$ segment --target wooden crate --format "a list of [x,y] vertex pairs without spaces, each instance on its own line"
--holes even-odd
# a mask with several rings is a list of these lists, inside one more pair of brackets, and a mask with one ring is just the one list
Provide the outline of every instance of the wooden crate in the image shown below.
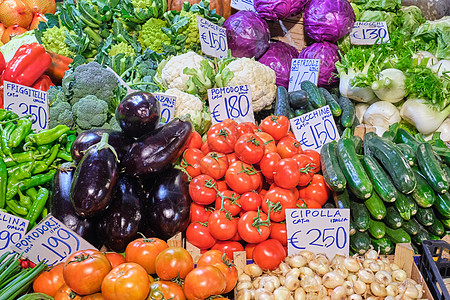
[[282,27],[279,21],[269,21],[268,23],[271,34],[271,39],[282,41],[295,47],[300,51],[306,47],[305,36],[303,27],[303,23],[302,14],[283,20],[282,23],[285,27],[285,31]]

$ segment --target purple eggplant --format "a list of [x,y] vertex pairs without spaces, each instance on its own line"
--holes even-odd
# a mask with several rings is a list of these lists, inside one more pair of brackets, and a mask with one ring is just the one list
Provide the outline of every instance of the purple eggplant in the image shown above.
[[123,131],[125,133],[130,136],[138,138],[154,130],[160,119],[160,113],[158,101],[152,94],[144,92],[135,92],[126,96],[117,107],[115,115],[116,119]]
[[109,135],[108,143],[116,150],[118,157],[119,161],[121,161],[126,153],[128,152],[134,142],[134,138],[128,136],[122,132],[118,131],[103,129],[92,129],[83,132],[78,136],[72,145],[71,149],[71,153],[72,157],[77,164],[80,161],[84,155],[86,150],[91,146],[97,143],[101,140],[103,133],[108,133]]
[[142,208],[145,202],[146,197],[141,185],[137,178],[122,174],[117,181],[112,204],[105,214],[100,218],[99,225],[99,236],[103,236],[106,238],[105,245],[112,250],[118,252],[124,252],[127,245],[132,241],[138,237],[138,231],[142,228],[143,224]]
[[92,146],[79,163],[76,168],[73,181],[71,187],[71,200],[77,214],[83,217],[92,217],[98,215],[106,209],[111,203],[113,190],[118,177],[118,165],[117,156],[113,147],[108,144],[108,133],[104,133],[100,142]]
[[190,122],[174,119],[169,123],[138,139],[133,145],[122,161],[122,165],[127,173],[132,176],[151,175],[162,171],[169,167],[179,156],[185,148],[192,132],[192,126]]
[[96,219],[88,219],[80,217],[76,214],[70,199],[70,193],[72,181],[75,171],[75,166],[71,163],[65,163],[59,167],[53,179],[51,196],[49,204],[49,212],[69,228],[96,247],[100,247],[102,243],[101,239],[98,238],[96,233],[97,223]]
[[190,206],[191,200],[188,189],[189,185],[187,175],[178,169],[172,168],[159,175],[157,179],[153,182],[144,182],[144,188],[148,188],[147,194],[147,201],[144,212],[145,218],[145,228],[144,232],[146,236],[156,236],[163,239],[168,239],[180,232],[185,231],[189,223]]

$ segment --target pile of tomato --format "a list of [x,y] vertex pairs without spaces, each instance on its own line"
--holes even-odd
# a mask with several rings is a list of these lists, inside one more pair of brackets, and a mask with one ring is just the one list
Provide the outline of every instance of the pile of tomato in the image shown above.
[[[175,300],[199,300],[229,292],[234,289],[238,276],[237,270],[227,255],[217,250],[211,250],[204,253],[200,258],[195,268],[193,258],[186,249],[179,247],[169,247],[166,242],[157,238],[140,238],[130,243],[127,247],[124,255],[116,253],[103,253],[96,250],[85,250],[74,253],[63,263],[58,264],[49,270],[41,274],[33,283],[33,288],[36,293],[42,293],[50,296],[57,300],[146,300],[170,299]],[[227,300],[219,296],[214,299]],[[155,273],[158,280],[152,279]]]
[[199,135],[191,139],[189,146],[183,153],[180,165],[191,177],[189,192],[192,199],[191,210],[191,222],[186,231],[187,241],[202,250],[211,249],[218,249],[232,257],[232,252],[247,250],[247,258],[253,258],[262,268],[273,269],[278,266],[277,261],[285,259],[287,240],[285,218],[285,210],[289,208],[321,208],[327,201],[330,196],[330,191],[326,185],[322,175],[317,174],[320,170],[320,154],[313,150],[303,150],[290,130],[289,121],[285,116],[269,116],[261,122],[259,127],[249,122],[238,124],[230,119],[211,126],[203,143]]

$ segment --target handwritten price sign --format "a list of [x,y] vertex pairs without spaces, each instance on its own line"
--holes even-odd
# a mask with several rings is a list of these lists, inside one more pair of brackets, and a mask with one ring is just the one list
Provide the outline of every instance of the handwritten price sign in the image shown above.
[[227,40],[226,29],[219,26],[197,15],[199,33],[201,44],[202,52],[208,55],[219,58],[223,58],[228,56],[228,49]]
[[39,131],[48,128],[48,122],[49,111],[48,104],[48,93],[43,91],[6,81],[4,81],[4,108],[8,110],[12,111],[20,116],[28,115],[32,115],[33,121],[32,129]]
[[253,0],[231,0],[231,7],[237,10],[246,10],[255,12],[256,10],[255,11]]
[[249,85],[241,85],[241,86],[217,88],[208,90],[208,95],[211,114],[213,124],[219,123],[226,119],[232,119],[239,123],[246,122],[255,122],[253,111],[251,92]]
[[389,35],[386,23],[385,21],[381,22],[355,22],[351,32],[350,33],[350,38],[351,44],[358,45],[372,45],[376,43],[389,43]]
[[153,93],[153,94],[158,101],[160,106],[160,122],[164,124],[166,124],[172,120],[174,118],[175,110],[176,97],[174,96],[167,95],[163,93]]
[[349,231],[350,209],[286,209],[286,220],[288,244],[288,254],[290,255],[298,253],[303,250],[307,250],[316,253],[326,253],[331,260],[336,254],[347,256],[349,252]]
[[308,81],[312,82],[317,85],[320,65],[320,59],[292,59],[291,66],[289,82],[288,91],[294,91],[302,89],[300,86],[302,81]]
[[297,117],[290,120],[292,130],[296,138],[300,143],[303,149],[311,149],[319,151],[324,144],[334,140],[338,140],[340,137],[333,117],[328,105]]
[[18,242],[25,234],[28,226],[29,221],[13,215],[6,213],[0,211],[0,255],[4,254],[4,253],[9,251],[11,246]]
[[54,217],[50,214],[45,218],[13,246],[13,250],[19,253],[23,252],[25,257],[26,257],[36,264],[42,261],[44,261],[50,266],[54,265],[65,260],[70,255],[80,250],[93,249],[96,248],[80,237],[75,233]]

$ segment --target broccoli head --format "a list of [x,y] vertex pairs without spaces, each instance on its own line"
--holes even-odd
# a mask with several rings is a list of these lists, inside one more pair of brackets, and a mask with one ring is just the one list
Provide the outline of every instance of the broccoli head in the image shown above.
[[57,86],[51,86],[48,91],[48,101],[50,105],[50,106],[57,102],[67,102],[67,98],[65,96],[63,91],[61,87]]
[[98,98],[94,95],[89,95],[83,98],[82,98],[72,106],[72,110],[76,123],[80,129],[84,130],[88,130],[95,127],[99,127],[103,126],[106,122],[108,117],[108,104],[104,101]]
[[50,129],[55,127],[60,124],[62,124],[72,128],[74,127],[74,120],[71,106],[68,102],[60,101],[62,100],[58,100],[52,104],[49,108],[49,127]]

